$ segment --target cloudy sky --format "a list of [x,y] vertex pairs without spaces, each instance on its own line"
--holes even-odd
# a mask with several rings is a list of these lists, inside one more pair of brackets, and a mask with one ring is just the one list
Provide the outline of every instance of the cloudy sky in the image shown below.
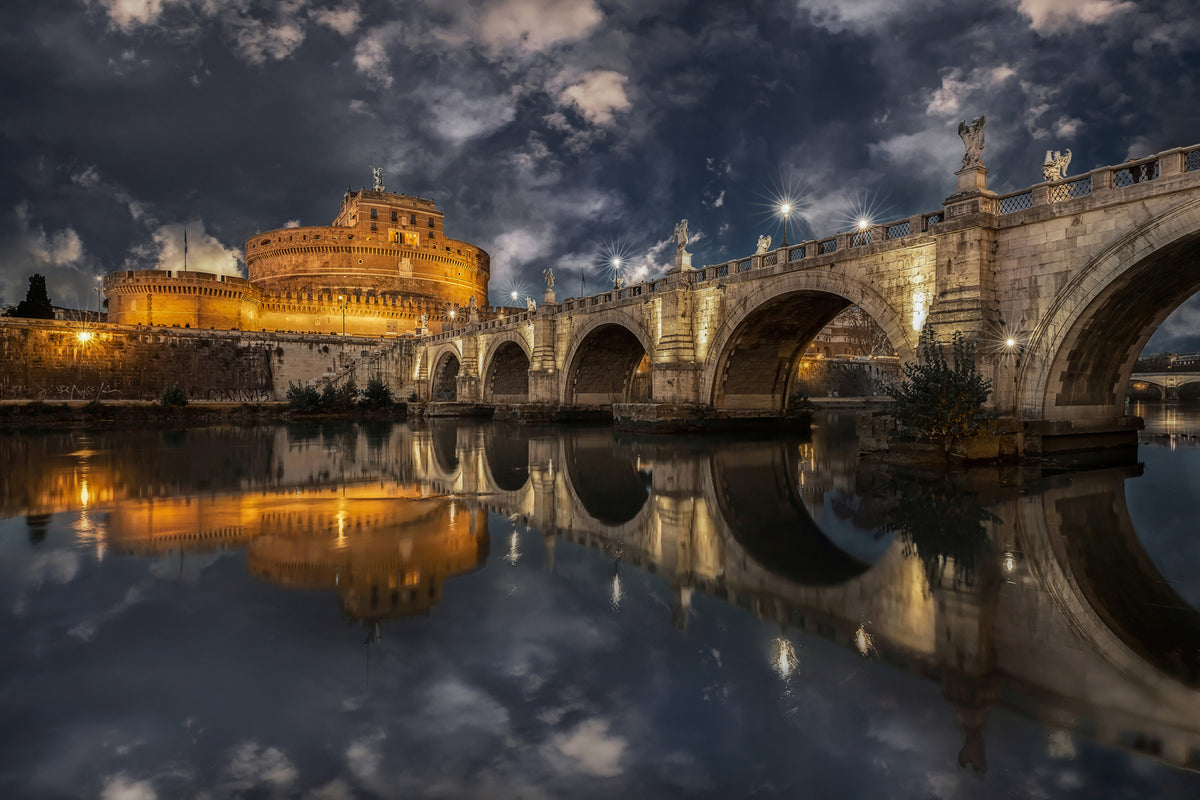
[[[116,269],[177,266],[186,227],[192,268],[237,272],[245,237],[289,223],[329,224],[346,187],[369,184],[371,163],[385,167],[388,189],[435,198],[447,215],[449,234],[483,245],[493,256],[492,299],[540,284],[540,269],[556,266],[561,296],[577,294],[582,271],[592,289],[604,282],[601,253],[616,248],[651,275],[666,265],[666,242],[677,219],[690,219],[697,262],[714,262],[751,251],[760,232],[779,234],[769,201],[782,188],[800,188],[811,203],[804,226],[792,236],[834,234],[862,209],[888,219],[935,209],[952,190],[962,148],[955,132],[959,120],[987,113],[990,187],[1002,191],[1036,183],[1045,149],[1073,149],[1072,173],[1200,140],[1200,16],[1191,0],[820,0],[705,2],[674,0],[282,0],[9,0],[0,12],[0,301],[23,298],[28,273],[42,271],[57,305],[95,304],[95,275]],[[1200,344],[1200,306],[1177,313],[1154,342],[1165,347]]]

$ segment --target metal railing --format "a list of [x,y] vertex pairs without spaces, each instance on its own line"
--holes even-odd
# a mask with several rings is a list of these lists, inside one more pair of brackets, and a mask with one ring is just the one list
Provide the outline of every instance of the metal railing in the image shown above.
[[1006,214],[1029,209],[1033,207],[1033,195],[1032,190],[1028,190],[1013,195],[1003,196],[1000,200],[1000,205],[999,214]]

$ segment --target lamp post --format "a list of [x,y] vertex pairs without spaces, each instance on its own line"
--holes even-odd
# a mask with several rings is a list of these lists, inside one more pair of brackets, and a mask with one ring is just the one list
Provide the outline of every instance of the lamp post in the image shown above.
[[97,274],[96,278],[97,304],[97,316],[96,320],[99,321],[102,310],[102,298],[103,276]]
[[782,216],[784,221],[784,229],[782,245],[784,248],[788,247],[788,243],[787,238],[790,219],[790,214],[793,209],[792,205],[788,202],[784,202],[779,205],[779,212]]
[[348,299],[343,295],[339,295],[338,298],[342,314],[342,335],[344,336],[346,333],[345,320],[346,310],[348,303]]

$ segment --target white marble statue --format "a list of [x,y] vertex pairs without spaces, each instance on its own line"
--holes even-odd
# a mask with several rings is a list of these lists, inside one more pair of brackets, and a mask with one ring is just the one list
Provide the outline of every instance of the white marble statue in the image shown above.
[[476,296],[470,296],[468,308],[469,312],[474,313],[478,311],[478,304]]
[[533,312],[536,307],[536,303],[532,297],[526,297],[526,307],[528,312]]
[[424,329],[428,327],[428,320],[429,318],[427,313],[422,313],[420,317],[420,328]]
[[772,239],[771,235],[759,235],[757,244],[756,255],[762,255],[766,253],[770,250]]
[[552,290],[555,284],[555,278],[552,268],[548,268],[543,271],[543,275],[545,282],[547,291]]
[[684,219],[675,225],[674,234],[674,239],[676,243],[677,253],[682,254],[686,253],[686,247],[688,243],[689,236],[688,223],[688,219]]
[[964,144],[966,151],[963,160],[963,168],[976,167],[982,167],[981,153],[984,147],[984,132],[987,120],[985,115],[979,115],[968,125],[965,121],[961,121],[958,127],[958,132]]
[[1064,153],[1047,150],[1042,166],[1044,181],[1055,181],[1064,178],[1072,156],[1072,151],[1068,148]]

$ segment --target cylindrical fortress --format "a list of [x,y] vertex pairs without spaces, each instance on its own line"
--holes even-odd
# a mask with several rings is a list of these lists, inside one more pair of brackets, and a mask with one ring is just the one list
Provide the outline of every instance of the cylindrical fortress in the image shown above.
[[339,213],[332,226],[275,229],[249,238],[244,249],[250,282],[263,291],[355,295],[365,293],[399,297],[427,297],[439,302],[466,307],[473,296],[481,307],[486,305],[490,265],[488,254],[472,244],[445,237],[442,216],[432,201],[383,191],[361,190],[345,194]]
[[442,215],[431,200],[377,190],[346,192],[333,225],[283,228],[255,235],[246,241],[245,256],[249,279],[190,271],[145,270],[111,273],[103,280],[110,323],[216,329],[391,335],[418,331],[422,324],[454,319],[454,308],[468,309],[474,299],[480,311],[486,310],[490,265],[488,253],[471,244],[444,236]]

